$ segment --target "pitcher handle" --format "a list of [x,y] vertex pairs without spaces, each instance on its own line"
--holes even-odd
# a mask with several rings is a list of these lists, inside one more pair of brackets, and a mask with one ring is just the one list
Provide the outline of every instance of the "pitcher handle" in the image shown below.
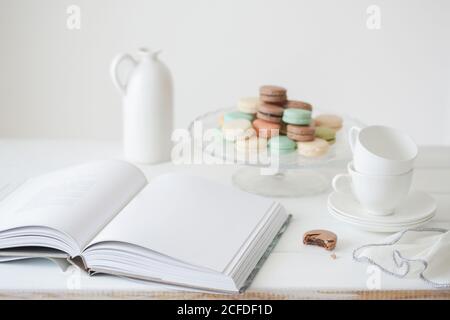
[[359,134],[361,130],[361,128],[354,126],[349,129],[349,141],[350,147],[353,153],[356,142],[357,137]]
[[126,60],[130,61],[133,65],[134,67],[136,66],[138,62],[129,54],[124,53],[116,56],[113,60],[110,68],[110,72],[112,79],[113,83],[123,96],[124,95],[126,94],[127,84],[122,82],[119,78],[118,72],[118,68],[121,63]]

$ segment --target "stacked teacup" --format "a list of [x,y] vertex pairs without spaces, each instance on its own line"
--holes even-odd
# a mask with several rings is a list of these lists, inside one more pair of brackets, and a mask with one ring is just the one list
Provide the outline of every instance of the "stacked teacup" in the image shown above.
[[[338,174],[333,180],[333,188],[338,192],[351,192],[359,202],[371,215],[384,216],[393,214],[395,210],[406,198],[410,190],[413,173],[413,163],[418,154],[418,148],[412,139],[407,135],[396,129],[380,125],[375,126],[369,126],[361,129],[356,127],[351,128],[349,132],[350,145],[353,153],[353,160],[347,166],[348,174]],[[344,188],[345,185],[351,185],[351,190]]]

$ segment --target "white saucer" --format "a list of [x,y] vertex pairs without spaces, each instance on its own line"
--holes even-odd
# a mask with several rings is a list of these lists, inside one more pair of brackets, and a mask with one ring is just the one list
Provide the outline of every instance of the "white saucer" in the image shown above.
[[427,222],[433,218],[437,208],[436,202],[429,194],[419,191],[412,191],[404,202],[398,207],[393,215],[385,216],[374,216],[367,212],[355,198],[352,194],[348,194],[333,192],[328,198],[328,208],[331,215],[339,220],[370,231],[379,232],[394,232],[402,230],[406,228],[413,228],[421,225]]
[[388,225],[368,224],[357,222],[352,221],[344,217],[340,214],[335,212],[332,208],[328,208],[330,214],[335,218],[340,221],[357,228],[363,230],[372,232],[387,233],[392,233],[401,231],[407,229],[412,228],[416,228],[430,221],[433,217],[426,220],[415,223],[403,225]]
[[363,224],[367,225],[385,227],[383,226],[396,227],[408,227],[412,225],[416,225],[420,223],[424,223],[429,221],[433,216],[433,215],[425,219],[418,220],[413,222],[403,223],[383,223],[359,220],[360,219],[353,219],[340,213],[336,211],[332,207],[328,206],[328,209],[333,216],[338,217],[342,220],[346,220],[350,223],[359,224]]

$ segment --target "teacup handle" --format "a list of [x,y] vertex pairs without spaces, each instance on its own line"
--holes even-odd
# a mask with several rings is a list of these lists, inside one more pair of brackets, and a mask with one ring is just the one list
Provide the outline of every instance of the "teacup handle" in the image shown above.
[[351,193],[351,189],[347,188],[342,187],[344,181],[347,181],[346,185],[349,186],[347,185],[351,184],[351,176],[348,174],[339,174],[335,176],[332,181],[332,185],[333,189],[337,192],[344,193]]
[[357,127],[354,126],[349,129],[349,142],[352,152],[354,151],[355,143],[356,145],[356,140],[361,130],[361,128]]

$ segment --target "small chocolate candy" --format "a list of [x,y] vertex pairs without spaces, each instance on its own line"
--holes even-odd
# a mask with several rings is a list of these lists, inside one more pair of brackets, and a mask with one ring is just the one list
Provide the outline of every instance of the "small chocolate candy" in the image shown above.
[[330,251],[334,249],[336,245],[337,241],[337,236],[333,232],[326,230],[313,230],[306,232],[303,237],[303,243],[306,245],[315,245],[320,246]]

